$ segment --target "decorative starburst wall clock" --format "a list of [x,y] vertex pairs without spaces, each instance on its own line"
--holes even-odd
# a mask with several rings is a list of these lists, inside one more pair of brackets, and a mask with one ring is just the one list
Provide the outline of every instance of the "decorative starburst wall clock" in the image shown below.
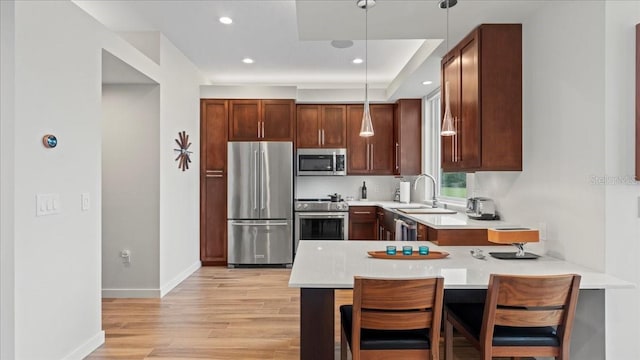
[[178,166],[183,171],[189,168],[190,159],[190,155],[193,151],[188,151],[188,149],[192,144],[188,141],[189,137],[185,131],[179,132],[179,139],[174,139],[177,144],[178,144],[179,148],[173,150],[179,152],[178,156],[176,157],[175,161],[179,161]]

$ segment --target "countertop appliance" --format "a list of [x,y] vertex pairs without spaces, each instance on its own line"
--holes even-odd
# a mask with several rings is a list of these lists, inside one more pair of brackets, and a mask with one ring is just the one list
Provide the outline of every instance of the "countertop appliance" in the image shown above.
[[348,240],[349,205],[344,201],[332,201],[328,198],[324,199],[297,199],[295,202],[295,242],[294,249],[297,249],[299,241],[304,240]]
[[347,158],[346,149],[341,148],[335,149],[318,148],[316,149],[298,149],[296,158],[297,174],[299,176],[308,176],[312,175],[319,176],[343,176],[347,175],[346,170]]
[[293,190],[293,150],[291,142],[228,142],[228,149],[228,206],[228,263],[230,268],[239,265],[291,265],[293,258],[293,212],[292,208]]
[[467,207],[466,212],[468,217],[472,219],[481,220],[495,220],[499,219],[496,211],[495,204],[492,199],[484,197],[472,197],[467,200]]

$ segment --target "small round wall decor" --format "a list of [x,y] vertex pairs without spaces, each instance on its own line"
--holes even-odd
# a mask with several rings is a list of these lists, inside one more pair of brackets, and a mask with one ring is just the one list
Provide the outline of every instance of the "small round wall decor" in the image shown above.
[[189,168],[190,159],[190,155],[193,151],[188,151],[188,148],[192,145],[188,141],[189,137],[185,131],[179,132],[179,139],[175,139],[175,142],[178,144],[179,148],[173,150],[179,152],[178,156],[176,157],[175,161],[179,161],[178,166],[183,171]]
[[44,135],[42,140],[45,147],[46,148],[55,148],[57,145],[58,141],[56,137],[56,136],[49,134],[45,135]]

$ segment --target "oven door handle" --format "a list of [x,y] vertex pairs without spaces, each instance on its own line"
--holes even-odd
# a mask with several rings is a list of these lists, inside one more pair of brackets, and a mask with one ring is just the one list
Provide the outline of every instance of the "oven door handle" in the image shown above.
[[310,218],[315,219],[322,218],[327,219],[325,218],[334,219],[343,219],[347,218],[347,214],[343,215],[325,214],[300,214],[297,216],[301,219],[305,219]]

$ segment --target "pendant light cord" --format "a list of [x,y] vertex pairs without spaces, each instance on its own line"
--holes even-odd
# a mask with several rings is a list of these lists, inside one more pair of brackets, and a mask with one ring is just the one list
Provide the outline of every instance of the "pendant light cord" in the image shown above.
[[366,0],[365,3],[365,102],[368,103],[368,0]]
[[449,49],[449,42],[448,44],[449,38],[449,0],[445,0],[446,4],[446,50],[448,53]]

